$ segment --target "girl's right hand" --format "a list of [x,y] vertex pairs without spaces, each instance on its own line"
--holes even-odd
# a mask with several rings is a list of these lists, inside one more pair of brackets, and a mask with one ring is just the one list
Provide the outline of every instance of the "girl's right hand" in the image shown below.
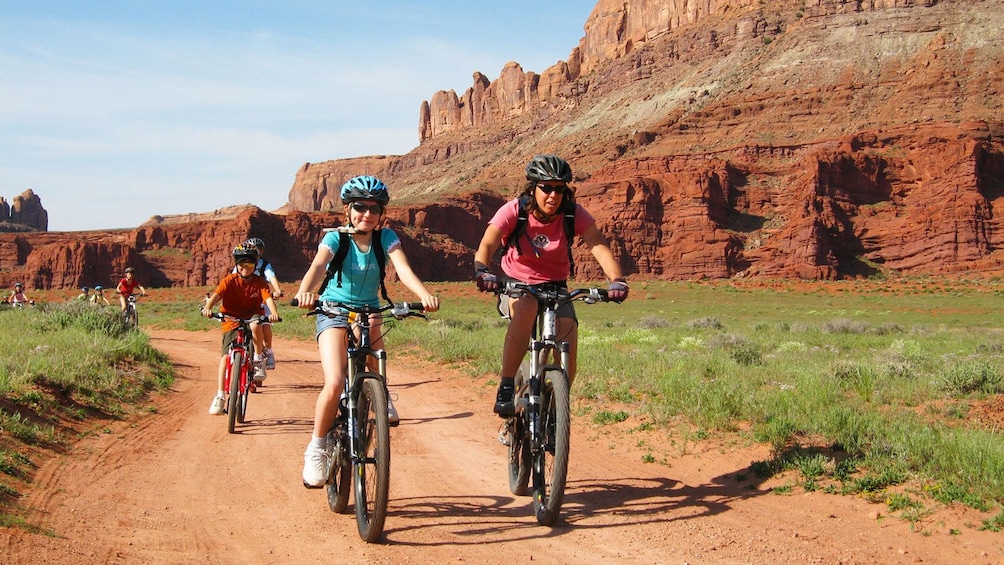
[[304,309],[312,309],[315,302],[320,298],[312,292],[297,292],[294,299],[298,302],[297,307]]

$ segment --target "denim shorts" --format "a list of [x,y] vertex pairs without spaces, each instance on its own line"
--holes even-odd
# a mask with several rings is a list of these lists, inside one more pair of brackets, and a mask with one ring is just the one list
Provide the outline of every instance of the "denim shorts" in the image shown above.
[[[500,315],[507,320],[511,320],[510,305],[513,298],[501,293],[498,297],[497,308]],[[569,318],[574,320],[578,324],[577,317],[572,303],[568,302],[559,306],[557,310],[557,318]]]
[[316,314],[316,326],[315,341],[323,331],[334,328],[349,328],[349,314],[347,311],[334,317],[323,314]]

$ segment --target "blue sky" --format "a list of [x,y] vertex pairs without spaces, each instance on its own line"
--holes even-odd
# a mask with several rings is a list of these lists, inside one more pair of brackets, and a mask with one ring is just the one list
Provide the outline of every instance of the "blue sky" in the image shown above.
[[0,195],[9,201],[31,187],[48,211],[51,232],[136,227],[153,215],[210,211],[227,205],[251,203],[270,211],[284,204],[297,169],[304,163],[375,154],[404,154],[418,145],[418,106],[440,89],[463,93],[478,70],[494,81],[507,61],[518,61],[526,71],[540,72],[570,54],[596,1],[539,0],[406,2],[370,0],[290,1],[92,1],[0,0]]

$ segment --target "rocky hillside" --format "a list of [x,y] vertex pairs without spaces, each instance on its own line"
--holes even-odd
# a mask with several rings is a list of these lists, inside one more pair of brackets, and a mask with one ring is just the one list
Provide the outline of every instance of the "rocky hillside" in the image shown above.
[[579,199],[593,211],[628,271],[646,277],[677,278],[751,276],[831,278],[891,269],[911,274],[999,269],[1004,238],[994,211],[1004,188],[1001,136],[1004,132],[1003,2],[813,1],[795,7],[789,2],[752,1],[654,2],[646,0],[600,0],[585,25],[585,36],[567,58],[538,75],[510,62],[493,82],[479,72],[463,95],[441,90],[420,106],[421,145],[407,155],[357,163],[346,160],[304,166],[289,194],[292,207],[305,210],[328,206],[339,183],[356,170],[381,174],[400,193],[420,202],[475,190],[511,195],[521,185],[522,164],[535,152],[554,152],[569,158],[576,172]]
[[[649,0],[600,0],[584,26],[584,36],[566,59],[537,74],[510,62],[493,81],[476,71],[466,92],[438,91],[418,107],[420,145],[406,155],[366,157],[306,164],[298,171],[285,209],[277,215],[250,208],[235,215],[149,223],[135,230],[75,238],[71,245],[38,235],[0,234],[0,279],[17,277],[41,286],[69,286],[117,272],[127,263],[140,262],[150,284],[203,284],[225,266],[227,248],[249,234],[265,236],[282,278],[293,280],[304,273],[321,227],[337,221],[337,187],[354,174],[378,174],[391,186],[396,204],[390,224],[402,233],[419,274],[431,280],[469,279],[472,255],[488,215],[522,185],[522,166],[534,153],[555,152],[573,164],[578,199],[594,213],[627,272],[636,278],[767,277],[837,278],[887,270],[911,274],[1001,271],[1004,236],[996,213],[1004,193],[1004,34],[1002,1],[818,0],[796,3],[767,0],[656,2]],[[582,256],[581,278],[599,277],[595,264]]]

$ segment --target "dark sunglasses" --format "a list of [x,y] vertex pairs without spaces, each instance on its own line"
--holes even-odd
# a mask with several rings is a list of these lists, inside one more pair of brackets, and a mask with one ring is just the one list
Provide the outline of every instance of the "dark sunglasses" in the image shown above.
[[369,212],[375,215],[379,215],[383,213],[383,208],[380,204],[367,205],[362,203],[356,202],[351,204],[351,209],[358,213],[363,214]]
[[539,189],[545,194],[550,194],[554,192],[560,195],[564,194],[569,187],[566,185],[557,185],[555,186],[538,183],[535,187]]

